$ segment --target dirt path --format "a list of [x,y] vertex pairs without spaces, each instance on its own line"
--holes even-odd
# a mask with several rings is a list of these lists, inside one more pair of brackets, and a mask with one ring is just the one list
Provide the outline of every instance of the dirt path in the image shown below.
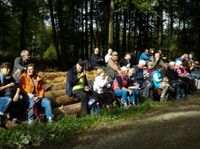
[[[155,149],[159,148],[161,149],[165,148],[170,149],[200,149],[200,98],[196,96],[189,100],[181,102],[176,102],[171,106],[152,113],[149,113],[138,119],[130,119],[124,122],[119,124],[115,124],[115,126],[111,126],[104,128],[99,128],[77,136],[71,136],[67,138],[61,143],[52,143],[53,145],[48,146],[48,149],[59,148],[64,148],[62,149],[71,148],[78,149],[91,148],[108,149],[106,148],[115,149],[120,148],[127,149],[125,148],[148,149]],[[46,145],[42,147],[42,148],[46,148]]]

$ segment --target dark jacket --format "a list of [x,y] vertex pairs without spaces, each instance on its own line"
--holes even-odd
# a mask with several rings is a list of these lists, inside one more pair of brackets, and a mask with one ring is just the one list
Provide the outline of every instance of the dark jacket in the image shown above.
[[97,55],[93,53],[91,56],[90,62],[91,60],[91,65],[93,68],[98,67],[104,66],[105,64],[103,58],[99,55]]
[[135,76],[134,77],[136,82],[140,84],[140,87],[144,81],[143,69],[138,67],[137,64],[134,68],[135,70]]
[[131,66],[130,62],[125,59],[126,58],[121,58],[119,62],[120,66],[120,67],[127,66],[129,63],[130,67],[131,67]]
[[[78,74],[76,68],[76,66],[73,66],[72,68],[68,70],[67,74],[66,83],[66,95],[69,96],[73,96],[72,94],[72,90],[73,88],[79,80],[77,74]],[[88,84],[88,82],[86,76],[83,77],[84,85],[85,86],[89,85]]]

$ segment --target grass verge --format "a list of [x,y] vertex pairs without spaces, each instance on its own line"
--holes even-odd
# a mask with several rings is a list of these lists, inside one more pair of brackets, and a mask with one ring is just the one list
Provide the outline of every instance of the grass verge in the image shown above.
[[95,128],[102,125],[102,124],[107,125],[109,125],[120,121],[124,121],[126,119],[139,117],[150,111],[154,111],[161,108],[168,106],[172,102],[156,102],[149,100],[145,101],[142,105],[130,108],[126,110],[122,109],[124,108],[115,107],[111,110],[105,109],[101,110],[101,114],[97,116],[98,115],[90,115],[85,117],[79,118],[74,117],[76,116],[66,116],[58,117],[53,123],[49,124],[41,122],[38,123],[33,125],[25,125],[21,124],[16,127],[12,129],[6,130],[0,130],[0,148],[21,148],[26,145],[39,146],[40,146],[41,143],[45,143],[45,141],[49,141],[53,140],[56,141],[60,141],[64,138],[65,134],[72,134],[83,132],[84,130],[88,130],[92,128]]

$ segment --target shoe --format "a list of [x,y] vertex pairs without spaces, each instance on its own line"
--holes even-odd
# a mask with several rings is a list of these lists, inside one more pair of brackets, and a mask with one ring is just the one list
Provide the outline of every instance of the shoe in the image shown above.
[[33,119],[28,119],[28,125],[32,125],[34,121]]
[[52,123],[53,122],[52,117],[48,117],[47,120],[48,123]]
[[177,99],[175,100],[180,100],[182,98],[179,96],[174,97]]
[[130,103],[131,108],[132,107],[135,107],[136,106],[134,102],[132,103]]
[[187,100],[189,98],[186,96],[182,96],[182,100]]
[[123,107],[126,111],[129,107],[126,103],[123,105]]

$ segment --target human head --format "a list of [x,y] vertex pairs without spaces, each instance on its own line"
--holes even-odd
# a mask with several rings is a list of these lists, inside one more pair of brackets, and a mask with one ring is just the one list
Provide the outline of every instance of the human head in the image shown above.
[[104,69],[100,68],[98,68],[96,72],[97,74],[97,76],[102,76],[103,78],[106,74]]
[[7,62],[5,62],[1,64],[1,72],[4,74],[2,75],[9,76],[11,72],[11,64]]
[[125,66],[124,66],[122,67],[121,68],[121,72],[124,76],[128,76],[129,69]]
[[182,61],[176,61],[175,66],[178,67],[182,66]]
[[147,54],[149,54],[149,50],[147,49],[145,49],[144,53]]
[[142,60],[139,60],[138,67],[140,68],[144,68],[145,64],[146,66],[146,61]]
[[36,68],[35,64],[31,63],[32,64],[28,64],[26,67],[26,71],[27,75],[31,76],[32,77],[36,75]]
[[153,64],[150,60],[147,64],[148,69],[153,69]]
[[152,48],[151,47],[149,51],[151,55],[154,55],[155,50]]
[[189,58],[192,59],[194,58],[194,52],[190,52],[189,54]]
[[108,54],[111,55],[113,50],[110,48],[108,50]]
[[98,55],[100,51],[99,52],[99,48],[95,48],[94,50],[94,54]]
[[134,68],[130,68],[128,73],[128,77],[129,75],[130,77],[134,75],[135,73],[135,69]]
[[27,50],[22,50],[20,54],[21,57],[24,62],[26,62],[30,60],[30,52]]
[[160,54],[159,53],[155,53],[154,57],[155,55],[155,59],[160,59]]
[[112,54],[112,59],[117,61],[118,59],[118,53],[115,51],[113,51]]
[[170,69],[174,69],[175,65],[175,62],[174,61],[170,61],[169,63],[169,67]]
[[188,60],[189,55],[185,53],[186,54],[183,54],[180,58],[182,61],[187,60]]
[[125,57],[127,60],[131,60],[131,54],[130,53],[126,53],[125,56]]
[[158,51],[159,54],[162,54],[162,50],[160,48]]
[[163,69],[164,68],[160,65],[159,65],[155,68],[159,71],[162,71]]
[[78,73],[81,73],[83,71],[84,67],[84,61],[80,59],[77,63],[76,65],[76,69]]

